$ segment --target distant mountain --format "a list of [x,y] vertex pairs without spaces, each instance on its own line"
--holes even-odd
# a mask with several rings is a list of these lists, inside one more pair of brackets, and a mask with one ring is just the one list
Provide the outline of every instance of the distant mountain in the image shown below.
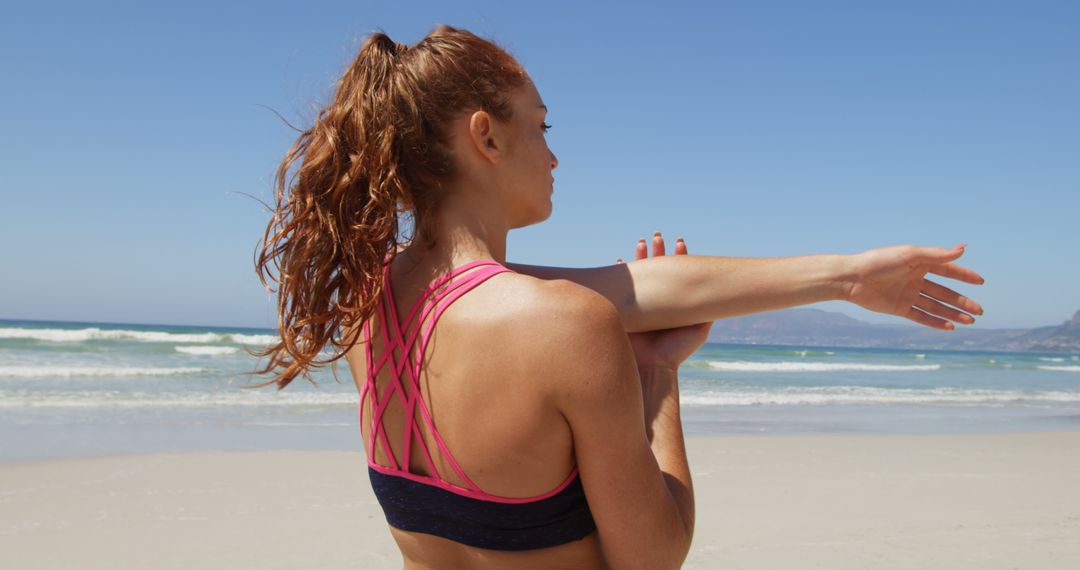
[[1080,352],[1080,311],[1077,311],[1071,319],[1058,326],[1039,327],[1031,330],[1023,337],[1017,339],[1016,348],[1009,344],[1007,350],[1039,351],[1054,352]]
[[910,325],[892,325],[870,324],[839,313],[807,308],[798,308],[722,320],[714,322],[709,341],[722,343],[899,348],[951,350],[988,350],[999,351],[1080,353],[1080,311],[1062,325],[1027,329],[972,329],[961,326],[952,332]]

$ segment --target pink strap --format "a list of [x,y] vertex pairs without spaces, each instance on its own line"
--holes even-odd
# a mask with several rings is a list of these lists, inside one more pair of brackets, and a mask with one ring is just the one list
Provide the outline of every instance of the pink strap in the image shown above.
[[[407,363],[407,347],[411,348],[415,343],[417,331],[410,335],[407,344],[402,337],[401,327],[398,322],[387,270],[384,291],[383,322],[390,324],[382,327],[384,346],[389,347],[375,367],[376,375],[388,359],[393,360],[392,351],[399,348],[406,352],[400,361],[392,362],[393,369],[391,391],[396,391],[403,404],[406,413],[404,463],[400,469],[408,471],[411,441],[410,434],[414,416],[415,404],[419,401],[425,422],[432,431],[440,448],[450,461],[456,472],[464,479],[464,474],[450,455],[438,432],[434,429],[428,409],[420,396],[419,383],[419,368],[407,369],[413,389],[407,398],[399,377]],[[465,279],[453,284],[441,296],[435,295],[428,304],[423,301],[442,284],[472,268],[482,264],[491,265],[497,263],[480,261],[468,264],[436,281],[426,289],[410,313],[410,321],[417,308],[423,308],[420,323],[430,312],[432,307],[455,290],[472,288],[493,275],[510,270],[502,267],[484,272],[476,272]],[[396,468],[397,464],[385,438],[385,430],[381,428],[381,418],[390,401],[388,397],[376,410],[374,417],[378,423],[375,429],[383,437],[384,449]],[[425,347],[430,333],[430,328],[421,340],[421,347]],[[430,457],[422,438],[420,442],[425,454]],[[429,465],[437,477],[438,472],[429,458]],[[394,333],[394,339],[388,338],[388,329]],[[385,313],[389,313],[390,318],[386,320]],[[450,301],[456,300],[460,294]]]
[[[384,268],[384,296],[378,308],[385,352],[375,363],[371,346],[370,321],[364,323],[367,363],[367,379],[361,391],[359,420],[363,421],[364,397],[370,393],[374,410],[368,448],[368,464],[377,471],[438,487],[463,496],[501,503],[528,503],[554,496],[567,487],[578,473],[576,465],[565,480],[553,490],[538,496],[523,498],[502,497],[484,492],[466,475],[449,450],[436,427],[419,388],[419,376],[423,356],[437,321],[451,304],[470,290],[495,275],[511,270],[493,261],[479,260],[464,265],[437,279],[428,286],[409,312],[404,327],[399,323],[389,279],[389,263]],[[382,416],[395,391],[405,410],[405,437],[402,466],[395,458],[382,423]],[[422,415],[440,450],[468,488],[454,485],[440,476],[415,420],[415,408],[418,403]],[[415,435],[433,476],[418,475],[408,471],[413,434]],[[373,380],[387,362],[392,366],[391,383],[384,392],[381,403]],[[378,465],[374,460],[376,445],[381,441],[391,466]],[[402,372],[407,372],[412,389],[406,397],[400,377]],[[453,280],[464,273],[481,266],[494,266],[471,273],[460,280]],[[400,358],[394,358],[394,350],[401,350]],[[415,329],[411,326],[418,315]]]

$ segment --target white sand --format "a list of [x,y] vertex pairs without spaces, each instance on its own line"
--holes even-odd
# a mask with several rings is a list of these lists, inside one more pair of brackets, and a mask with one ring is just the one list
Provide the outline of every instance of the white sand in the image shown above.
[[[992,569],[1080,569],[1080,432],[945,436],[712,437],[687,439],[697,496],[697,526],[694,547],[684,568],[751,569],[773,568],[824,569],[963,568]],[[401,560],[370,489],[362,453],[280,451],[276,452],[158,455],[0,464],[0,563],[4,568],[35,569],[401,568]]]

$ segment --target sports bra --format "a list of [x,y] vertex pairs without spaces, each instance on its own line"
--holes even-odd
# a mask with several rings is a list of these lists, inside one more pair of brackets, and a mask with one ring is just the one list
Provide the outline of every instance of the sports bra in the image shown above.
[[[403,530],[431,534],[475,547],[499,550],[523,550],[549,547],[583,538],[596,530],[576,465],[562,483],[547,493],[525,498],[503,497],[487,493],[472,482],[450,452],[437,429],[419,388],[421,360],[437,320],[452,303],[473,288],[495,275],[513,271],[495,261],[477,260],[460,266],[432,282],[425,290],[403,321],[399,321],[390,282],[389,262],[383,266],[383,294],[375,309],[381,323],[383,355],[374,356],[371,341],[370,318],[363,326],[367,365],[366,380],[360,392],[359,417],[363,426],[365,397],[371,396],[373,413],[366,447],[369,479],[389,525]],[[396,459],[382,423],[382,416],[394,396],[398,399],[405,413],[402,461]],[[431,451],[440,451],[466,488],[442,479],[432,459]],[[409,471],[413,434],[432,475],[415,474]],[[428,450],[416,420],[417,407],[438,449]],[[380,396],[374,382],[385,365],[391,365],[390,383]],[[376,446],[381,443],[390,466],[375,463]],[[410,387],[408,395],[402,387],[406,380]],[[399,349],[400,363],[394,356],[394,349]]]

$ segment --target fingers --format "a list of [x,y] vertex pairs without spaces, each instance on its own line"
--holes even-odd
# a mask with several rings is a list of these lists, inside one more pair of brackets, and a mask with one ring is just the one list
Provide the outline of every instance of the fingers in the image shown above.
[[966,313],[957,310],[947,306],[929,297],[921,295],[915,301],[914,306],[929,314],[947,319],[964,324],[971,324],[975,322],[974,318]]
[[948,288],[928,280],[923,280],[922,292],[932,298],[951,305],[972,314],[981,315],[984,313],[983,308],[976,302]]
[[927,272],[972,284],[979,285],[985,283],[985,279],[980,275],[974,271],[960,266],[953,263],[946,263],[938,265],[932,265]]
[[[666,246],[665,241],[661,232],[658,231],[654,233],[652,240],[652,256],[655,257],[666,255]],[[635,259],[640,260],[649,257],[649,247],[645,238],[640,238],[635,247]],[[675,255],[687,255],[687,250],[685,242],[680,236],[676,241],[675,250]]]
[[966,244],[961,244],[952,248],[932,247],[919,247],[914,257],[920,262],[931,266],[928,272],[973,284],[980,285],[985,282],[981,275],[972,270],[960,266],[951,262],[962,256],[965,250]]
[[904,316],[905,317],[917,323],[933,328],[945,330],[954,330],[955,326],[951,323],[923,312],[912,306]]
[[915,256],[922,262],[927,263],[945,263],[956,259],[963,255],[966,245],[965,243],[952,248],[936,247],[920,247],[916,248]]
[[[978,303],[946,287],[928,280],[924,278],[919,296],[904,317],[923,325],[944,330],[954,330],[956,326],[944,319],[970,325],[975,322],[974,317],[962,311],[983,315],[983,309]],[[976,272],[952,262],[963,255],[966,243],[950,248],[921,248],[919,255],[920,261],[929,264],[927,272],[972,284],[981,285],[986,281]]]
[[665,256],[665,244],[661,232],[658,231],[654,233],[652,241],[652,253],[653,257],[661,256]]

